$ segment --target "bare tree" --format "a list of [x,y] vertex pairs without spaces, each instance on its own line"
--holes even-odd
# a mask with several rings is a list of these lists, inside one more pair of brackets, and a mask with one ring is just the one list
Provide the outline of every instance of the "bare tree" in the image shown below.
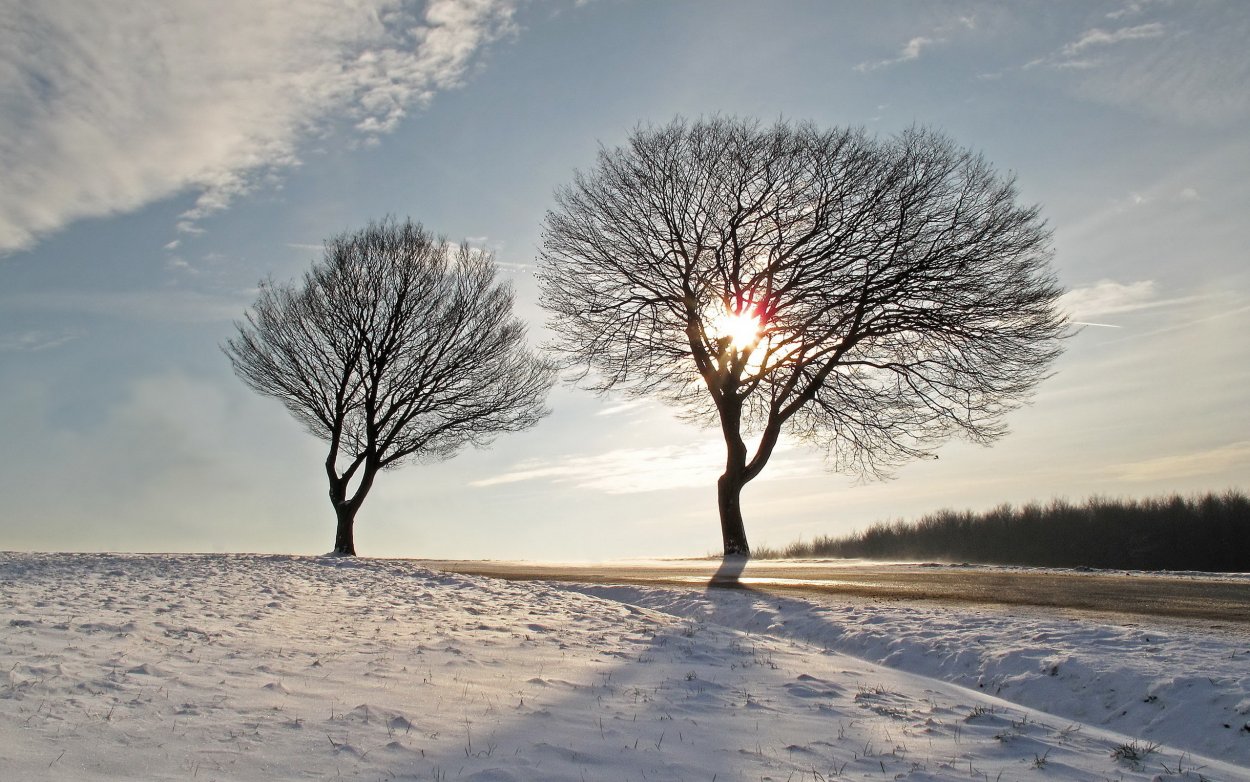
[[465,445],[483,446],[500,433],[528,429],[548,412],[542,404],[555,376],[550,362],[527,351],[523,324],[513,316],[511,287],[498,281],[492,256],[463,244],[455,251],[418,224],[388,220],[327,240],[323,257],[297,285],[262,282],[257,302],[223,348],[239,377],[257,392],[278,399],[308,431],[330,444],[325,467],[337,523],[334,553],[354,556],[353,522],[379,471],[410,461],[447,459]]
[[822,130],[808,123],[763,126],[751,120],[716,118],[636,129],[623,147],[601,150],[595,167],[555,193],[557,208],[546,216],[539,280],[558,349],[592,389],[658,397],[676,406],[690,420],[719,425],[727,446],[725,469],[717,484],[725,554],[750,554],[740,506],[740,490],[763,471],[783,431],[824,448],[833,468],[877,478],[955,433],[984,444],[1004,434],[1003,414],[1025,401],[1059,352],[1066,325],[1054,304],[1061,292],[1049,267],[1049,233],[1036,207],[1019,206],[1013,181],[937,132],[916,128],[885,140],[851,129]]

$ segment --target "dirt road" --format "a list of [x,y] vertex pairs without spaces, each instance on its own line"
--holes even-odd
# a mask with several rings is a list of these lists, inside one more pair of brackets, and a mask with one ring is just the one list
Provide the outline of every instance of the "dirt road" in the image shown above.
[[666,586],[743,588],[807,593],[814,596],[843,594],[877,599],[916,600],[1032,606],[1123,614],[1134,614],[1250,625],[1250,580],[1213,577],[1015,569],[952,565],[888,564],[752,560],[744,565],[731,561],[689,559],[623,563],[547,563],[429,560],[422,563],[434,569],[517,580],[541,580]]

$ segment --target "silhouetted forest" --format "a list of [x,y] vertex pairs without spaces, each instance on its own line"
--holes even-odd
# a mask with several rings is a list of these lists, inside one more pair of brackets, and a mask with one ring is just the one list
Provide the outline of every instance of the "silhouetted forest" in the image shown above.
[[757,549],[755,556],[767,558],[830,557],[925,560],[1061,567],[1087,567],[1156,570],[1195,570],[1219,572],[1250,572],[1250,498],[1238,491],[1187,498],[1179,495],[1141,500],[1093,498],[1080,505],[1057,499],[1047,505],[1001,506],[985,512],[943,510],[914,521],[877,522],[866,530],[839,538],[821,536],[808,543],[799,541],[783,549]]

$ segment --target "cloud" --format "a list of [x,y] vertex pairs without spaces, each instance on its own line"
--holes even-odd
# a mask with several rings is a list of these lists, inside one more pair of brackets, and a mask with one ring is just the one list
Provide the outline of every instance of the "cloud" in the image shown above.
[[1164,36],[1166,29],[1162,23],[1150,23],[1106,31],[1100,28],[1089,29],[1078,35],[1076,39],[1066,44],[1050,55],[1032,60],[1024,66],[1026,69],[1041,66],[1057,69],[1084,69],[1097,67],[1104,62],[1096,56],[1097,50],[1106,48],[1122,42],[1158,38]]
[[182,290],[161,291],[113,291],[37,293],[0,298],[0,304],[6,311],[46,311],[79,313],[132,320],[191,323],[230,321],[239,318],[251,301],[242,294],[229,296],[208,294]]
[[633,399],[619,402],[603,409],[596,413],[597,416],[609,416],[639,410],[648,407],[649,403],[646,399]]
[[36,330],[32,330],[9,334],[0,334],[0,352],[34,352],[54,348],[78,338],[79,334],[65,331],[55,332]]
[[1122,214],[1139,207],[1154,204],[1172,205],[1176,204],[1197,202],[1203,200],[1196,188],[1187,186],[1178,188],[1171,187],[1167,184],[1157,184],[1147,189],[1143,192],[1131,191],[1125,196],[1111,201],[1111,211],[1118,214]]
[[614,494],[623,494],[712,485],[719,471],[716,466],[724,458],[713,442],[700,446],[676,446],[618,449],[596,455],[569,455],[548,460],[529,460],[500,475],[476,481],[470,485],[481,487],[524,481],[541,480]]
[[1130,2],[1119,9],[1109,12],[1105,16],[1109,19],[1119,19],[1127,16],[1131,16],[1141,12],[1143,7],[1141,3],[1137,2]]
[[1155,22],[1146,24],[1116,29],[1108,32],[1098,28],[1088,30],[1083,33],[1074,41],[1066,45],[1060,50],[1060,54],[1066,57],[1072,57],[1090,48],[1113,45],[1125,41],[1139,40],[1157,38],[1163,36],[1166,30],[1162,23]]
[[176,255],[168,258],[165,263],[165,267],[172,271],[177,271],[192,274],[199,274],[198,270],[193,267],[186,259]]
[[1150,310],[1170,309],[1168,314],[1152,316],[1151,328],[1135,330],[1132,338],[1149,337],[1239,315],[1250,310],[1244,295],[1233,290],[1207,290],[1185,295],[1165,298],[1161,296],[1154,281],[1146,280],[1128,283],[1103,280],[1091,285],[1070,290],[1060,298],[1058,306],[1076,325],[1121,328],[1117,324],[1094,322],[1090,319]]
[[1146,280],[1129,283],[1120,283],[1110,280],[1103,280],[1089,286],[1073,289],[1065,293],[1060,300],[1059,305],[1073,320],[1080,321],[1095,317],[1124,313],[1160,305],[1154,281]]
[[533,268],[532,264],[513,262],[505,262],[496,260],[495,265],[499,270],[510,273],[522,273],[528,271]]
[[1226,317],[1244,311],[1247,306],[1241,297],[1227,293],[1216,295],[1209,292],[1164,298],[1153,280],[1144,280],[1128,283],[1121,283],[1110,280],[1101,280],[1091,285],[1069,290],[1059,299],[1058,307],[1079,325],[1107,326],[1111,324],[1088,322],[1090,318],[1118,315],[1150,309],[1189,307],[1184,323],[1189,324],[1198,323],[1210,318]]
[[1241,2],[1215,2],[1208,4],[1130,4],[1108,18],[1148,13],[1155,18],[1105,29],[1100,26],[1083,30],[1053,52],[1024,64],[1023,68],[1065,74],[1066,84],[1077,96],[1096,102],[1121,107],[1191,125],[1241,123],[1250,113],[1250,93],[1243,87],[1250,79],[1250,52],[1243,43],[1250,34],[1250,21]]
[[924,49],[935,44],[944,42],[940,39],[936,39],[924,36],[917,36],[910,39],[903,47],[897,57],[871,62],[863,62],[856,65],[854,69],[859,72],[867,72],[894,65],[919,59]]
[[[934,28],[929,34],[914,36],[905,43],[895,57],[874,61],[864,61],[855,66],[854,70],[864,73],[920,59],[925,51],[933,47],[947,44],[952,38],[958,39],[978,30],[978,21],[974,15],[962,15],[954,18]],[[885,107],[879,106],[878,111]]]
[[1120,479],[1136,481],[1156,481],[1218,474],[1227,471],[1243,471],[1250,466],[1250,441],[1240,441],[1209,449],[1126,463],[1114,467],[1111,472]]
[[460,87],[485,48],[512,30],[513,0],[431,0],[421,13],[404,0],[309,0],[299,3],[253,0],[138,0],[121,4],[104,0],[44,0],[0,5],[0,167],[5,180],[0,192],[0,252],[23,248],[76,219],[124,212],[186,190],[199,195],[177,226],[183,233],[198,233],[200,221],[298,162],[301,143],[345,125],[366,138],[392,131],[412,108],[427,105],[438,92]]
[[[567,455],[553,459],[538,459],[528,460],[499,475],[472,482],[471,486],[482,487],[525,481],[542,480],[612,494],[630,494],[681,488],[711,488],[724,467],[724,443],[709,441],[699,445],[617,449],[597,455]],[[769,479],[774,479],[806,474],[811,471],[810,460],[787,460],[783,455],[789,448],[779,446],[768,466]]]
[[1130,26],[1108,31],[1097,27],[1085,31],[1050,55],[1029,62],[1024,67],[1033,67],[1044,66],[1056,69],[1086,69],[1103,64],[1103,60],[1097,58],[1098,50],[1126,41],[1135,41],[1152,39],[1165,36],[1166,28],[1163,22],[1154,21],[1147,24]]

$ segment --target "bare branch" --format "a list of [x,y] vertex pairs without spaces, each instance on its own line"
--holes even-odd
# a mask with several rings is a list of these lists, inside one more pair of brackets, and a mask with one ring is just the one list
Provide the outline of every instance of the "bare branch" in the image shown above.
[[[726,475],[740,486],[760,473],[783,431],[823,447],[835,468],[879,478],[955,433],[983,443],[1003,434],[1002,415],[1022,403],[1047,373],[1068,327],[1054,304],[1061,292],[1049,267],[1050,235],[1036,207],[1019,206],[1013,181],[939,133],[917,127],[885,140],[851,129],[821,130],[807,123],[762,126],[755,121],[715,118],[636,129],[624,147],[600,150],[596,165],[556,192],[556,208],[546,216],[539,279],[558,353],[590,388],[659,397],[693,420],[719,424],[728,444]],[[756,338],[739,345],[723,331],[726,313],[758,320]],[[759,435],[753,454],[743,444],[749,433]]]
[[497,434],[530,428],[547,413],[542,403],[554,379],[555,366],[526,349],[524,325],[512,315],[512,292],[497,280],[492,256],[463,245],[456,251],[416,223],[388,220],[327,240],[323,257],[296,286],[263,282],[256,304],[223,348],[240,378],[257,392],[278,399],[309,432],[329,443],[326,467],[332,501],[341,520],[354,518],[378,471],[412,460],[437,460],[451,457],[465,445],[486,446]]

